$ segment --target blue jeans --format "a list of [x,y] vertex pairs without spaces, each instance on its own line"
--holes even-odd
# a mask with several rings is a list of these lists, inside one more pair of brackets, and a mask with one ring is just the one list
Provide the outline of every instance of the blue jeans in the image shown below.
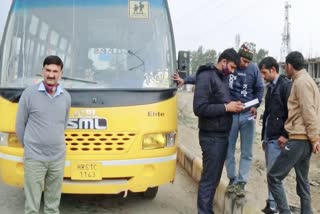
[[[254,137],[255,129],[255,123],[256,123],[255,119],[250,119],[250,114],[249,110],[244,112],[238,113],[233,114],[233,121],[231,130],[229,136],[229,141],[227,157],[226,162],[227,175],[229,179],[238,182],[242,182],[247,183],[248,178],[252,160],[252,149]],[[240,144],[241,152],[239,168],[239,172],[237,174],[236,172],[235,153],[235,149],[238,136],[239,131],[240,133]]]
[[[281,149],[278,143],[278,140],[273,140],[269,141],[266,141],[264,142],[265,146],[265,157],[267,170],[267,174],[269,172],[275,161],[279,155],[281,151]],[[276,204],[273,196],[269,189],[268,194],[268,200],[271,208],[276,208]]]
[[198,199],[197,203],[198,207],[198,214],[213,214],[213,200],[218,184],[219,184],[223,168],[226,156],[228,144],[228,134],[215,133],[211,132],[202,132],[200,129],[199,134],[199,140],[202,151],[203,169],[200,182],[199,181]]

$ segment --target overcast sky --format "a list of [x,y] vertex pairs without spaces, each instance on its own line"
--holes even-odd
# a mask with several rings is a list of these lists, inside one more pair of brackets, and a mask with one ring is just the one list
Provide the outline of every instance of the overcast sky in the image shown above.
[[[216,49],[218,52],[230,47],[235,46],[235,38],[236,34],[240,34],[241,43],[247,41],[256,43],[257,49],[261,48],[269,50],[269,55],[279,58],[280,54],[281,40],[284,24],[284,0],[168,0],[174,29],[176,45],[177,50],[195,50],[201,45],[206,49]],[[291,7],[289,11],[289,17],[291,33],[291,44],[292,50],[297,50],[302,52],[307,57],[320,57],[320,0],[289,0]],[[11,0],[0,0],[0,34],[1,34],[9,4]]]
[[[247,41],[256,43],[257,49],[261,48],[269,50],[269,55],[280,58],[281,36],[284,26],[284,0],[168,0],[172,18],[177,50],[195,50],[201,45],[206,49],[214,49],[220,51],[231,46],[235,46],[235,34],[240,34],[241,43]],[[289,10],[289,17],[291,33],[291,48],[302,52],[307,57],[320,57],[320,0],[289,0],[291,7]]]
[[1,42],[2,32],[3,34],[3,29],[5,24],[5,20],[7,16],[8,11],[10,6],[11,0],[10,1],[8,0],[0,0],[0,40]]

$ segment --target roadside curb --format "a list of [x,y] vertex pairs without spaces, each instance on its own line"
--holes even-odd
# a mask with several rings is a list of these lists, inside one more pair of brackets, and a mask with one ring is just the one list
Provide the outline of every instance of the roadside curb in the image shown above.
[[[261,211],[255,207],[249,202],[240,199],[231,195],[226,192],[227,183],[223,180],[221,180],[219,185],[216,191],[215,198],[215,208],[217,213],[230,214],[252,214],[261,213]],[[202,160],[198,157],[186,149],[183,145],[179,145],[177,152],[177,160],[180,164],[187,172],[197,183],[200,181],[202,170]]]

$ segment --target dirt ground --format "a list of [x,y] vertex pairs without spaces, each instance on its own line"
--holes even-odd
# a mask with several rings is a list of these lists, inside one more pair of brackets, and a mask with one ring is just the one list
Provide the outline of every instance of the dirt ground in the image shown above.
[[[252,167],[250,173],[250,177],[246,188],[247,192],[246,199],[252,204],[258,208],[263,208],[265,205],[265,201],[267,197],[267,189],[266,170],[264,157],[264,153],[262,149],[260,137],[261,133],[261,126],[258,120],[257,121],[255,141],[253,149],[253,156]],[[178,135],[179,139],[179,143],[186,147],[199,157],[201,157],[201,151],[198,140],[197,118],[193,113],[192,107],[193,99],[193,92],[178,91],[179,120],[179,131]],[[309,177],[312,195],[312,205],[315,213],[320,213],[320,155],[312,155],[312,158],[310,168]],[[299,198],[296,194],[296,186],[294,170],[292,170],[284,182],[286,192],[289,205],[296,207],[300,206]],[[239,160],[239,142],[237,143],[236,156],[237,160]],[[261,114],[263,111],[263,107],[260,107],[259,109],[257,118],[259,119]],[[222,179],[228,180],[226,174],[225,170],[224,170]]]
[[[122,198],[122,195],[87,195],[65,194],[62,195],[60,206],[60,213],[63,214],[120,214],[162,214],[166,213],[171,214],[193,214],[197,212],[196,204],[197,192],[197,185],[182,167],[177,165],[176,176],[174,184],[169,183],[161,186],[155,199],[151,200],[141,198],[141,195],[137,193],[129,193],[126,198]],[[24,194],[22,189],[9,186],[3,184],[0,177],[0,214],[15,214],[24,213]],[[43,214],[42,210],[39,214]],[[41,210],[43,209],[43,204]]]

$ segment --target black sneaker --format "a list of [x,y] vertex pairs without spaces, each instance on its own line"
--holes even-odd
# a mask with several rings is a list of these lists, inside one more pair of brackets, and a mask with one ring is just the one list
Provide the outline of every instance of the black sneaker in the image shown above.
[[264,213],[267,214],[279,214],[279,211],[275,208],[271,208],[271,207],[267,205],[264,209],[260,210]]
[[[278,209],[274,208],[275,207],[270,207],[270,201],[268,200],[266,200],[266,204],[265,209],[264,207],[261,211],[264,213],[269,214],[275,214],[279,213]],[[274,205],[274,203],[276,202],[272,201]]]
[[267,213],[268,210],[270,206],[270,204],[268,200],[266,202],[266,206],[261,210],[263,213]]

